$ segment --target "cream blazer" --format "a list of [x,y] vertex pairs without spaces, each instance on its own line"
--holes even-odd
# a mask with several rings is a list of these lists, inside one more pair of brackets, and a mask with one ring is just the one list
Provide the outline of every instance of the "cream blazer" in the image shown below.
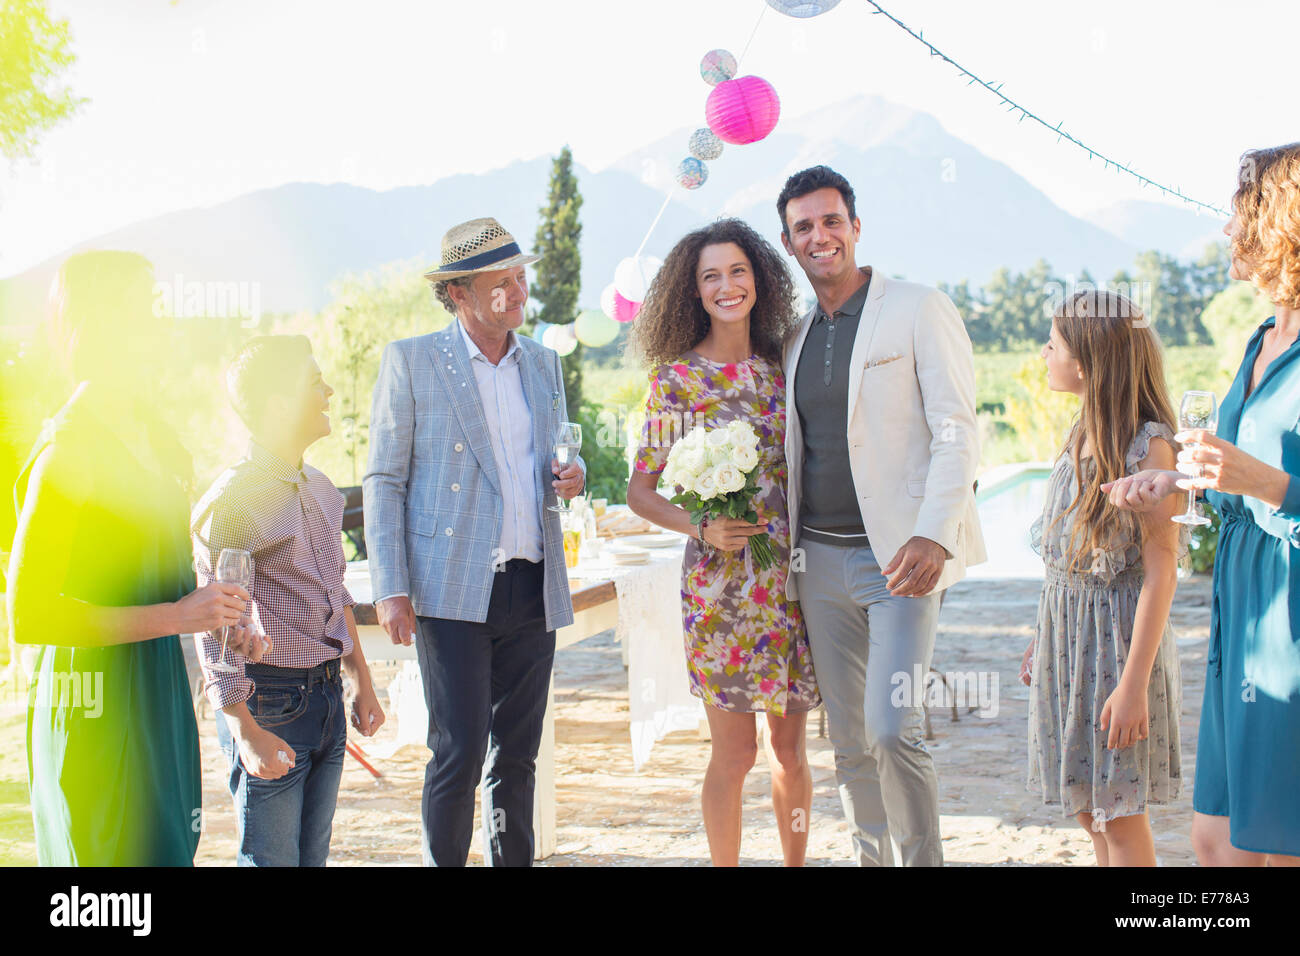
[[[851,475],[865,529],[882,569],[913,535],[939,542],[948,557],[933,590],[937,592],[964,578],[967,567],[987,560],[972,486],[980,456],[972,349],[963,322],[947,294],[923,285],[888,278],[875,269],[854,342],[848,384],[847,434]],[[785,450],[788,467],[788,496],[792,545],[799,545],[803,439],[795,399],[797,363],[817,308],[807,313],[785,348],[787,415]],[[797,599],[797,572],[787,577],[787,595]]]

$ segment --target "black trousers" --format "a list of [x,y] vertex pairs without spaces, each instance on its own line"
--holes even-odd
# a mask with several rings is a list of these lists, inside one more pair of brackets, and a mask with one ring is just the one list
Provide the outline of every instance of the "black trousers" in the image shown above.
[[514,560],[495,575],[486,623],[418,617],[417,653],[429,716],[428,744],[430,751],[422,797],[425,865],[465,866],[472,834],[475,791],[482,778],[483,790],[482,825],[485,863],[492,866],[530,866],[534,855],[533,817],[536,761],[548,698],[555,647],[555,632],[546,630],[543,596],[543,564]]

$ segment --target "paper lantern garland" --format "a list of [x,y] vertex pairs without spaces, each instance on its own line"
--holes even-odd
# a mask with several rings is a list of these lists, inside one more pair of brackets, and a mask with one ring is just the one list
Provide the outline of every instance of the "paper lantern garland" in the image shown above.
[[702,59],[700,65],[701,76],[709,85],[714,86],[735,76],[738,66],[736,59],[730,52],[722,49],[708,51]]
[[841,0],[766,0],[769,6],[781,13],[794,18],[806,19],[818,16],[827,12],[836,6]]
[[625,300],[638,303],[644,300],[651,282],[661,266],[663,262],[654,256],[625,257],[615,269],[614,285],[616,290]]
[[690,155],[702,161],[711,161],[720,157],[724,148],[724,144],[709,128],[701,128],[694,131],[687,142]]
[[708,170],[706,164],[697,158],[687,157],[679,163],[676,174],[676,180],[684,189],[696,189],[706,181],[708,176]]
[[621,323],[627,323],[634,320],[640,309],[641,303],[631,301],[619,294],[612,282],[602,291],[601,302],[602,311],[610,318]]
[[589,348],[599,348],[609,344],[618,336],[619,324],[601,310],[589,310],[579,314],[573,326],[578,342]]
[[740,145],[756,142],[770,134],[778,122],[780,110],[779,99],[773,87],[766,81],[756,76],[745,76],[718,84],[711,92],[706,103],[706,118],[709,128],[724,142]]
[[566,356],[574,352],[578,344],[573,325],[568,323],[563,325],[551,325],[547,328],[542,336],[542,344],[551,349],[561,356]]

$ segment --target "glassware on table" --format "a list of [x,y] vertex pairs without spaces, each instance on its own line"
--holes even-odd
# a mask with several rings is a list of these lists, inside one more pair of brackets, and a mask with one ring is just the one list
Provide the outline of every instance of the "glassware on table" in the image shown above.
[[604,498],[592,498],[592,506],[596,519],[605,516],[608,505],[608,499]]
[[[560,422],[555,430],[554,455],[562,469],[576,462],[582,443],[582,432],[580,424],[569,422]],[[549,506],[549,510],[565,515],[570,512],[567,501],[557,496],[557,504]]]
[[[1193,390],[1185,392],[1181,402],[1179,420],[1180,430],[1203,429],[1213,432],[1217,429],[1218,413],[1217,399],[1213,392]],[[1196,526],[1205,526],[1212,522],[1201,513],[1197,500],[1196,490],[1192,488],[1189,492],[1189,500],[1187,512],[1172,517],[1173,522]],[[1188,442],[1184,447],[1193,448],[1196,443]]]
[[563,536],[563,548],[566,568],[575,568],[579,562],[582,539],[582,526],[579,520],[566,510],[561,513],[561,524]]
[[[220,553],[215,574],[215,578],[218,582],[236,584],[249,591],[251,587],[254,563],[251,553],[247,550],[234,548],[224,548]],[[239,669],[231,663],[227,663],[225,659],[229,633],[229,627],[222,627],[222,644],[220,656],[216,662],[211,665],[212,670],[224,673],[237,673]]]

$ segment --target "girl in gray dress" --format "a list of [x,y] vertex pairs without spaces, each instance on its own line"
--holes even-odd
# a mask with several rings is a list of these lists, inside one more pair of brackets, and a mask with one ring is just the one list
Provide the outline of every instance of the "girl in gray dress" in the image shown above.
[[1100,484],[1149,467],[1172,467],[1176,454],[1173,412],[1165,390],[1159,342],[1136,306],[1122,295],[1081,291],[1057,308],[1049,341],[1043,350],[1050,389],[1079,395],[1082,408],[1049,481],[1044,512],[1032,529],[1034,544],[1047,565],[1035,637],[1026,650],[1020,678],[1032,687],[1029,720],[1029,789],[1041,791],[1045,803],[1059,803],[1090,833],[1099,865],[1155,865],[1155,853],[1146,807],[1175,800],[1181,785],[1179,725],[1181,686],[1176,648],[1166,621],[1176,586],[1181,527],[1171,521],[1179,502],[1173,495],[1157,510],[1138,517],[1109,507]]

